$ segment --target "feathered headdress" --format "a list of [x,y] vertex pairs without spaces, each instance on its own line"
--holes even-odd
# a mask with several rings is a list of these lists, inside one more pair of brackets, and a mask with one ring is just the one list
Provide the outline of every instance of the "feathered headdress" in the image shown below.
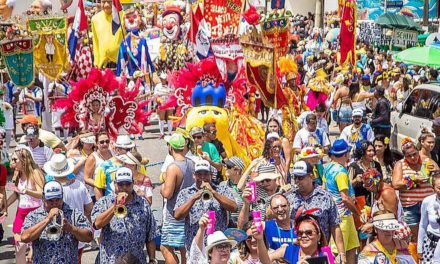
[[278,65],[280,72],[281,75],[285,75],[286,76],[286,80],[290,80],[295,78],[295,77],[298,72],[297,64],[295,62],[294,58],[293,58],[290,56],[283,56],[285,57],[281,57],[278,62]]
[[[119,129],[123,128],[129,133],[138,134],[140,130],[138,123],[145,123],[146,113],[142,110],[146,103],[136,103],[135,99],[139,92],[140,81],[130,90],[126,88],[126,80],[118,81],[114,73],[109,68],[105,71],[100,71],[99,69],[93,68],[90,73],[88,78],[79,80],[77,83],[72,83],[73,88],[67,98],[58,99],[54,104],[54,108],[65,109],[65,111],[61,118],[62,127],[89,129],[88,127],[83,127],[90,119],[91,109],[93,101],[100,101],[100,109],[96,112],[104,117],[105,127],[112,138],[116,137]],[[94,133],[100,131],[90,131]]]
[[173,73],[171,79],[170,79],[172,86],[176,87],[177,107],[177,116],[183,116],[185,111],[191,104],[191,97],[194,88],[200,80],[201,85],[204,86],[208,85],[210,83],[216,87],[221,83],[223,83],[223,81],[219,71],[214,57],[209,57],[202,60],[198,63],[187,63],[185,68],[183,68],[179,71]]

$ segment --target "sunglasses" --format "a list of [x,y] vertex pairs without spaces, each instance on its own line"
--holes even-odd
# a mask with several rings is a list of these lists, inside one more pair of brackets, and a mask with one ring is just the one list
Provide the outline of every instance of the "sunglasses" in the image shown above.
[[272,181],[272,179],[264,179],[259,182],[264,183],[268,182],[266,183],[268,183]]
[[110,142],[110,140],[102,140],[98,142],[101,144],[109,144]]
[[231,245],[229,244],[223,243],[225,244],[222,244],[214,246],[215,249],[216,247],[216,249],[221,251],[226,250],[231,250]]
[[12,158],[11,161],[15,163],[20,160],[17,159],[19,158]]
[[302,238],[304,235],[308,237],[309,239],[313,234],[317,233],[313,230],[298,230],[297,233],[298,238]]
[[205,132],[212,135],[216,135],[217,133],[217,131],[212,131],[208,132]]
[[193,136],[194,139],[201,139],[204,137],[201,135],[197,136]]

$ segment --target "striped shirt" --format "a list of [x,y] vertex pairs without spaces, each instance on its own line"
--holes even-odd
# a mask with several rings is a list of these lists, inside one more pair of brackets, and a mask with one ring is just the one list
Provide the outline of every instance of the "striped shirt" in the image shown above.
[[50,148],[40,143],[40,145],[35,148],[33,148],[29,146],[32,152],[33,158],[36,164],[42,169],[43,169],[44,164],[49,161],[53,154],[53,150]]
[[[415,205],[422,202],[424,198],[432,194],[433,192],[432,185],[427,182],[423,182],[421,183],[417,183],[416,187],[409,190],[400,190],[399,193],[400,199],[403,207],[407,207]],[[402,174],[404,179],[410,176],[410,175],[414,175],[419,176],[420,171],[414,171],[408,164],[405,159],[401,160],[402,164],[402,169],[403,173]]]

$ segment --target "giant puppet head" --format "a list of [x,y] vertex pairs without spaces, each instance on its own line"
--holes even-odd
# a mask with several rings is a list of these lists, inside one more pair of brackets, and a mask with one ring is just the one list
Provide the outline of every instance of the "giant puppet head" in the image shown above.
[[143,22],[142,21],[140,14],[138,10],[134,8],[131,8],[125,11],[124,17],[125,27],[128,32],[137,32],[140,28],[141,27]]
[[183,22],[183,17],[182,13],[185,6],[184,2],[178,0],[176,1],[169,1],[165,2],[165,9],[162,15],[162,30],[163,34],[168,40],[173,41],[179,39],[181,35],[181,26]]

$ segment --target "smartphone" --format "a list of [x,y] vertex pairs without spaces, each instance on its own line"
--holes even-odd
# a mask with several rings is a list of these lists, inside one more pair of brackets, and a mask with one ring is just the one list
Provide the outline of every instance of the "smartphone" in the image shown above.
[[327,256],[318,256],[320,257],[314,257],[308,258],[305,260],[309,263],[307,264],[329,264],[329,262]]

